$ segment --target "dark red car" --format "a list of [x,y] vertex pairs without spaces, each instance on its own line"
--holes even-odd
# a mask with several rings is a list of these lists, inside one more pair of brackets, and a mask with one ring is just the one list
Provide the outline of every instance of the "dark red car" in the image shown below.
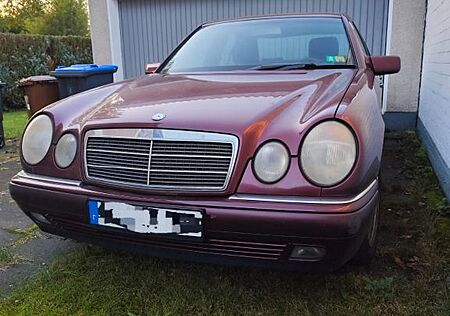
[[20,206],[44,231],[85,241],[157,256],[234,264],[238,263],[301,269],[336,269],[353,258],[366,263],[375,252],[379,199],[378,176],[382,152],[384,127],[381,111],[378,76],[400,71],[399,57],[371,57],[354,24],[342,15],[292,15],[242,19],[204,24],[187,37],[153,73],[138,79],[119,82],[70,97],[47,107],[31,119],[22,138],[22,171],[11,180],[10,192]]

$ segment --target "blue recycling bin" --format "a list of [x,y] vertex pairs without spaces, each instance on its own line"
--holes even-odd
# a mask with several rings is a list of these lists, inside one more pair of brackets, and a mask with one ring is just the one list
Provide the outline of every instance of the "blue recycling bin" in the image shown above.
[[76,64],[69,67],[62,66],[58,66],[55,70],[50,72],[50,75],[55,77],[58,79],[58,83],[60,98],[64,98],[75,94],[84,91],[113,82],[113,74],[118,70],[118,66],[114,65],[79,64]]

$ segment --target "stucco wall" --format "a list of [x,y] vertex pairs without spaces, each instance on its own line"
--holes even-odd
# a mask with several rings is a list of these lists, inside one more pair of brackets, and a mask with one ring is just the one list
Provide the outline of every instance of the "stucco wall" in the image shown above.
[[426,0],[392,0],[392,9],[390,54],[395,55],[399,55],[402,59],[402,69],[400,73],[389,77],[387,100],[386,112],[416,112],[418,107],[418,99],[420,80],[424,24],[426,9]]
[[109,22],[107,12],[107,0],[90,0],[89,3],[90,27],[91,29],[91,38],[93,46],[93,51],[94,63],[107,64],[113,63],[112,59],[110,41]]
[[88,0],[89,8],[91,36],[94,62],[98,64],[114,64],[119,66],[118,72],[114,75],[115,81],[123,79],[122,54],[118,10],[118,0]]
[[450,163],[450,1],[446,0],[429,0],[425,35],[423,65],[421,92],[420,96],[419,115],[420,123],[423,128],[418,130],[420,131],[424,140],[434,167],[437,174],[441,181],[442,186],[448,197],[450,197],[450,173],[449,169]]

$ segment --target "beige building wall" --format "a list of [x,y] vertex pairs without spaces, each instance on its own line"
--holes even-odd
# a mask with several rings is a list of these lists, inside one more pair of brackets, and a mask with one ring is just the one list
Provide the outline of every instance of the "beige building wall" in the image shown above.
[[416,112],[418,107],[418,101],[421,71],[424,29],[426,10],[426,0],[392,0],[391,25],[390,44],[390,50],[387,54],[398,55],[402,58],[402,69],[400,73],[389,77],[387,87],[388,91],[387,96],[386,112]]
[[118,72],[114,75],[115,81],[121,80],[123,79],[122,58],[122,52],[120,34],[118,4],[118,0],[88,0],[90,20],[91,37],[93,52],[94,63],[101,64],[114,64],[119,66]]
[[107,15],[107,0],[95,0],[93,1],[89,1],[89,12],[90,18],[91,38],[93,46],[93,55],[95,63],[112,63],[109,28],[109,21]]

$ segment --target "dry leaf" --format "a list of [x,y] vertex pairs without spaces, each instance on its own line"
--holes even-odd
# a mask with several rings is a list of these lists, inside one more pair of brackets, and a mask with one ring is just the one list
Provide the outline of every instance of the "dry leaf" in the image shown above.
[[400,267],[404,269],[406,268],[406,266],[404,262],[397,256],[395,256],[394,259],[395,263]]

